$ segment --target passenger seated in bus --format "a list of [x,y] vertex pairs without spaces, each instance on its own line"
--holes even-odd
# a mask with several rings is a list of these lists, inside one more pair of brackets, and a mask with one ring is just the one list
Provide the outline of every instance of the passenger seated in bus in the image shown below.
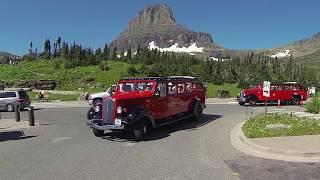
[[183,84],[179,84],[178,87],[178,93],[180,94],[184,93],[184,88]]

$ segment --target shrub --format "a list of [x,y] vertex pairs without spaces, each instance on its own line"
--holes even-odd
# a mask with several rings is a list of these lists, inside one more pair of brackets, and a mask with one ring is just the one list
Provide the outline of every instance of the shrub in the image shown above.
[[317,113],[320,113],[320,101],[319,97],[315,97],[311,100],[312,101],[306,104],[306,108],[307,112],[319,114]]
[[134,76],[139,73],[135,67],[136,66],[131,65],[127,70],[128,75],[133,76]]
[[55,61],[53,65],[54,69],[60,69],[60,65],[59,61]]
[[65,61],[64,59],[64,64],[66,69],[71,69],[77,67],[79,65],[78,60],[74,59],[66,59]]
[[108,62],[102,61],[99,62],[99,67],[101,71],[108,71],[109,69],[109,67],[107,63]]

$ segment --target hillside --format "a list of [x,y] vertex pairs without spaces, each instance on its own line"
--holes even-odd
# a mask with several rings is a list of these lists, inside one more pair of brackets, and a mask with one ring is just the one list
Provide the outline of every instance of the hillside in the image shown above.
[[0,79],[10,84],[14,84],[21,80],[30,80],[49,79],[53,79],[58,81],[58,89],[63,90],[76,90],[80,87],[83,87],[89,91],[98,91],[104,89],[115,82],[122,76],[127,76],[127,70],[130,65],[126,63],[110,61],[108,61],[109,71],[101,71],[98,66],[94,66],[78,67],[70,69],[65,69],[63,63],[59,63],[60,69],[53,68],[58,65],[54,64],[56,60],[38,60],[36,61],[22,61],[18,67],[12,66],[0,65]]
[[303,64],[308,67],[319,70],[320,68],[320,50],[317,50],[317,51],[311,54],[295,58],[296,62],[299,64]]

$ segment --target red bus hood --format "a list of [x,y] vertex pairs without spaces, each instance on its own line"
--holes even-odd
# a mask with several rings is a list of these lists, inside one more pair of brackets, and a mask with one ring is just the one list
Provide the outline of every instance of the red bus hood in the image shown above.
[[134,99],[142,98],[151,97],[153,95],[152,91],[136,91],[132,92],[121,92],[121,93],[119,92],[113,95],[115,96],[111,97],[117,100]]

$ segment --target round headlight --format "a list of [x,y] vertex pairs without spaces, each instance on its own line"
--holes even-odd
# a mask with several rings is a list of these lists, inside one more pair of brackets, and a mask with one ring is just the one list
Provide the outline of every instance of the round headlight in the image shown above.
[[116,111],[117,111],[118,114],[121,114],[123,109],[121,109],[123,108],[119,106]]
[[93,108],[95,112],[99,112],[100,110],[100,106],[94,106]]

